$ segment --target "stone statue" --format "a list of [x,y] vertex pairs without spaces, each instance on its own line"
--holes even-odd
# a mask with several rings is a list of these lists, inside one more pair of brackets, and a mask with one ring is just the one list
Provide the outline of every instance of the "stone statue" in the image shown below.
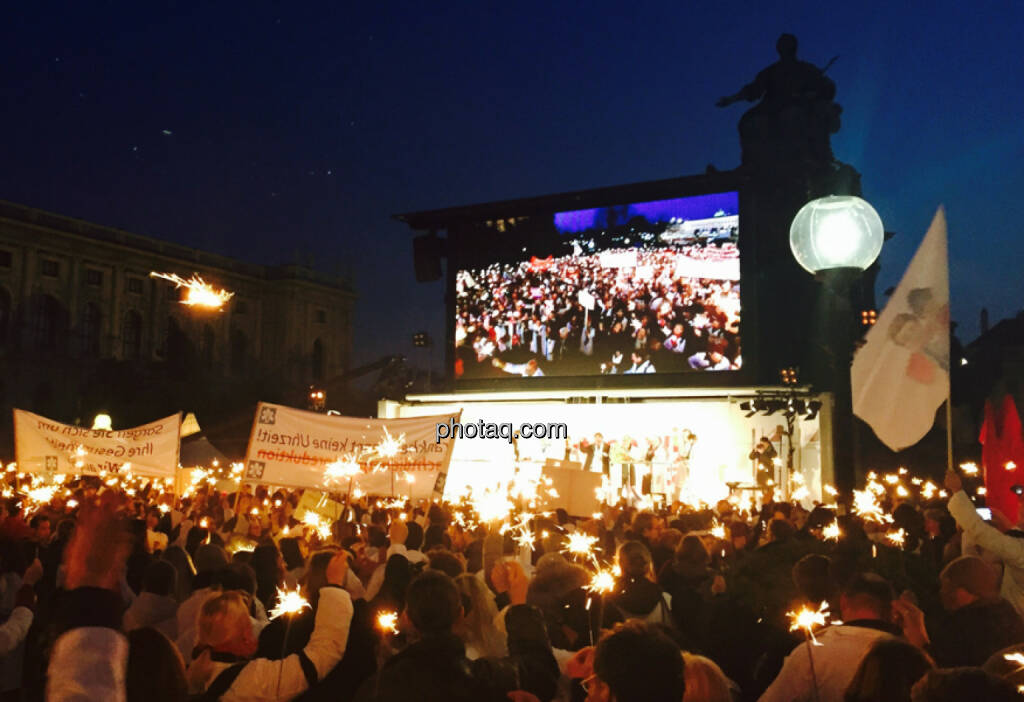
[[720,98],[715,105],[725,107],[741,100],[759,103],[744,114],[739,123],[743,164],[756,167],[777,165],[779,161],[829,163],[833,160],[829,137],[838,131],[841,107],[834,102],[835,83],[825,75],[825,69],[797,59],[797,38],[790,34],[782,34],[777,41],[776,48],[780,57],[778,61],[760,72],[752,82],[733,95]]

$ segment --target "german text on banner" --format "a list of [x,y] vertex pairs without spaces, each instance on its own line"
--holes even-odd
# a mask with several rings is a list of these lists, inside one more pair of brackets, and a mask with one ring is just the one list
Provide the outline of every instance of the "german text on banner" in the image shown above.
[[[357,488],[367,494],[404,496],[419,500],[431,497],[440,476],[447,474],[454,439],[437,440],[437,424],[459,420],[460,414],[397,419],[371,419],[322,414],[268,403],[259,403],[246,454],[244,481],[248,482],[344,492]],[[327,477],[328,466],[341,461],[354,468],[338,476]],[[380,450],[380,443],[389,436],[399,442],[395,453]]]
[[174,478],[177,467],[179,451],[180,413],[137,427],[108,431],[68,425],[22,410],[14,409],[15,453],[19,470],[35,473],[52,473],[97,475],[102,471],[116,472],[128,466],[132,473],[145,476]]
[[949,370],[950,340],[947,232],[944,211],[940,208],[898,286],[866,337],[866,342],[854,357],[851,374],[854,413],[870,425],[880,440],[893,450],[900,450],[918,442],[932,427],[937,409],[949,397],[950,381]]

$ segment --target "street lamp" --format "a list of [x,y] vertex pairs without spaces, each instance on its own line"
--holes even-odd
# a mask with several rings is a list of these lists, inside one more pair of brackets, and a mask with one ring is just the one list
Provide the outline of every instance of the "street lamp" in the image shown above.
[[862,273],[874,263],[880,253],[884,239],[884,228],[878,213],[863,199],[853,196],[828,196],[811,201],[802,207],[793,219],[790,229],[790,247],[797,262],[816,277],[823,285],[818,321],[819,348],[823,351],[821,380],[833,393],[832,438],[835,479],[840,489],[850,490],[854,487],[852,395],[850,385],[850,370],[856,326],[850,296],[851,288]]
[[837,269],[852,269],[863,271],[872,265],[880,253],[884,238],[884,230],[881,219],[873,207],[861,198],[853,196],[829,196],[811,201],[802,207],[794,218],[790,228],[790,244],[794,257],[800,265],[813,274],[817,275]]

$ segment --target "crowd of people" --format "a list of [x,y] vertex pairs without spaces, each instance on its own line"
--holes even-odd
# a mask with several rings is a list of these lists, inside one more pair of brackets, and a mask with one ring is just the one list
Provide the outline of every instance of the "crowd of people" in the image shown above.
[[[5,501],[0,519],[0,596],[6,620],[0,627],[0,693],[4,700],[344,700],[670,702],[812,701],[819,702],[933,702],[1016,699],[1024,671],[1024,531],[996,512],[991,523],[980,518],[958,475],[949,473],[944,498],[889,501],[885,515],[838,514],[833,507],[774,503],[747,514],[727,500],[703,509],[676,503],[654,512],[609,505],[593,515],[529,514],[521,507],[486,523],[469,502],[419,502],[361,497],[332,522],[298,515],[299,493],[262,487],[225,493],[207,484],[183,499],[151,487],[130,493],[83,478],[43,503],[16,496]],[[791,629],[793,614],[803,611],[819,621]]]
[[620,248],[595,253],[533,259],[516,264],[494,264],[484,269],[458,271],[456,278],[456,372],[463,377],[511,374],[527,377],[549,375],[643,374],[661,372],[738,370],[742,365],[739,331],[740,310],[739,285],[737,280],[692,275],[695,270],[721,271],[714,265],[733,261],[738,275],[739,252],[734,242],[715,245],[695,244],[666,247]]

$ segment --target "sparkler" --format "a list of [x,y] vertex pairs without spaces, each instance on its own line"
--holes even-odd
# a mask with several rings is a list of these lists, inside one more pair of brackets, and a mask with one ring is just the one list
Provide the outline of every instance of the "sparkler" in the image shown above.
[[842,537],[842,533],[837,520],[835,520],[823,528],[822,534],[825,540],[837,541]]
[[720,540],[724,540],[726,537],[726,531],[724,525],[720,524],[717,520],[715,520],[711,529],[710,530],[711,535]]
[[960,465],[962,472],[966,475],[977,475],[979,471],[977,464],[973,462],[968,462]]
[[808,642],[807,648],[815,700],[820,702],[820,696],[813,659],[813,647],[823,645],[814,637],[814,628],[826,626],[829,615],[829,606],[827,601],[823,601],[817,611],[813,610],[806,606],[795,612],[787,612],[786,616],[791,619],[790,631],[803,630]]
[[886,538],[893,544],[902,548],[905,545],[906,535],[905,529],[901,528],[896,531],[887,533]]
[[868,489],[861,491],[853,490],[854,499],[853,510],[856,515],[866,520],[875,522],[880,524],[892,521],[892,518],[883,511],[878,501],[877,497],[870,489],[870,483]]
[[399,632],[397,625],[398,619],[398,614],[393,611],[383,611],[378,614],[376,621],[377,628],[386,634],[397,635]]
[[575,555],[584,556],[594,558],[594,548],[599,538],[580,532],[573,532],[568,535],[567,545],[565,551]]
[[199,276],[195,274],[188,280],[182,278],[176,274],[150,272],[150,278],[166,280],[174,284],[176,289],[186,288],[186,297],[179,302],[185,305],[218,310],[235,295],[223,289],[216,290]]
[[823,645],[814,637],[814,628],[826,626],[830,617],[828,601],[823,601],[817,611],[805,606],[796,611],[787,612],[786,616],[791,620],[790,631],[795,631],[801,628],[815,647]]
[[268,612],[271,619],[275,619],[281,616],[285,616],[297,614],[304,609],[311,608],[311,606],[307,599],[302,595],[300,589],[288,590],[285,588],[278,588],[277,592],[278,598],[277,605]]
[[615,588],[615,576],[611,570],[599,570],[593,575],[587,588],[587,590],[593,593],[603,594],[612,592]]

